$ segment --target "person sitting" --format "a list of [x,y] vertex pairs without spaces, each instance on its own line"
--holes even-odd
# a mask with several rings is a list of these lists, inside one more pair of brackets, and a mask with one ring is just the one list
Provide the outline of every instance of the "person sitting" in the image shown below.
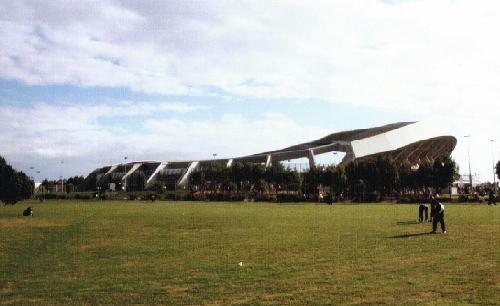
[[422,202],[419,206],[419,222],[422,223],[424,219],[424,215],[425,217],[425,221],[428,221],[428,207],[423,203]]
[[32,216],[32,209],[33,208],[30,207],[26,208],[23,212],[23,216]]
[[432,232],[430,233],[435,234],[436,232],[438,222],[439,223],[441,224],[441,227],[443,234],[446,234],[446,230],[444,216],[444,205],[440,203],[435,197],[432,201],[431,216],[432,214]]

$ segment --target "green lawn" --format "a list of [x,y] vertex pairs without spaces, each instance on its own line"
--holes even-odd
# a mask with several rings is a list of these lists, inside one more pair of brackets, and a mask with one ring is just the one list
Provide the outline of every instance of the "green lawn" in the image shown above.
[[[430,223],[417,224],[417,205],[290,205],[268,204],[166,202],[106,202],[48,201],[42,204],[25,202],[12,207],[0,207],[0,305],[97,305],[101,304],[238,305],[398,304],[421,305],[500,304],[500,206],[472,205],[446,205],[447,235],[429,235]],[[34,206],[33,218],[21,217],[22,210],[29,205]]]

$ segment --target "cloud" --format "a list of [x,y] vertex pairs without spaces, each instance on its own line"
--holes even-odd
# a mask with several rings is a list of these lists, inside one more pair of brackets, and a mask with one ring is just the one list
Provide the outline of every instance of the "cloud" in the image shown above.
[[[147,102],[135,102],[125,101],[121,102],[77,105],[61,103],[57,104],[37,103],[27,106],[4,105],[0,110],[0,118],[1,126],[0,139],[3,143],[2,150],[4,154],[11,154],[32,152],[37,155],[49,157],[61,157],[93,155],[105,153],[109,148],[120,144],[124,145],[125,141],[120,141],[116,139],[125,132],[140,133],[141,129],[136,126],[144,118],[159,114],[166,115],[174,113],[186,113],[208,108],[205,106],[198,106],[175,102],[170,103],[166,102],[155,103]],[[137,120],[136,124],[128,126],[130,120]]]
[[148,93],[195,95],[211,93],[207,88],[215,88],[231,95],[267,98],[314,98],[337,102],[412,110],[423,105],[443,110],[458,104],[467,105],[472,99],[481,106],[493,106],[500,97],[500,90],[495,84],[500,68],[500,44],[495,41],[496,30],[500,25],[500,6],[495,0],[478,3],[470,1],[392,1],[392,6],[380,1],[370,0],[362,3],[337,1],[316,2],[312,5],[299,1],[274,2],[262,10],[262,3],[253,2],[197,1],[168,2],[159,1],[81,1],[70,6],[60,1],[43,2],[38,1],[2,3],[0,34],[0,77],[20,80],[32,84],[73,84],[83,86],[121,86]]
[[[261,114],[256,118],[237,113],[192,117],[198,111],[208,111],[196,105],[176,102],[164,102],[160,103],[125,101],[121,102],[90,104],[60,104],[37,103],[25,106],[5,105],[0,108],[0,131],[1,155],[27,169],[35,165],[47,177],[59,177],[59,162],[64,159],[66,176],[87,173],[99,165],[105,165],[122,161],[124,155],[133,160],[185,160],[208,159],[216,152],[220,158],[240,156],[281,148],[322,137],[336,131],[314,124],[304,124],[278,112]],[[489,142],[494,131],[489,130],[491,117],[479,122],[469,118],[448,118],[439,113],[425,120],[431,129],[446,130],[448,125],[459,142],[452,156],[461,164],[461,173],[468,173],[468,162],[467,143],[463,136],[471,133],[470,146],[473,173],[479,173],[484,181],[492,178],[492,160],[497,157],[499,144]],[[360,123],[359,128],[369,127]]]
[[196,121],[171,119],[165,120],[152,119],[145,122],[145,127],[149,133],[149,141],[153,144],[160,144],[165,147],[180,148],[186,152],[197,153],[197,158],[207,159],[214,153],[218,153],[218,157],[232,157],[251,154],[273,149],[277,149],[323,136],[329,134],[327,130],[313,125],[309,126],[304,126],[280,113],[265,113],[260,118],[252,120],[240,114],[225,114],[214,120],[206,120]]
[[[56,160],[76,161],[66,163],[72,165],[72,174],[77,173],[84,174],[93,169],[88,169],[89,165],[106,164],[119,161],[126,155],[132,160],[176,160],[209,159],[215,152],[220,157],[244,155],[266,150],[279,148],[322,136],[328,132],[324,129],[313,126],[305,127],[280,113],[269,113],[256,120],[250,119],[240,114],[226,114],[213,119],[192,120],[189,116],[184,118],[167,116],[169,112],[183,112],[197,110],[196,106],[177,103],[155,105],[144,102],[136,105],[127,102],[109,104],[91,105],[50,104],[40,103],[28,107],[22,106],[10,106],[0,108],[0,119],[1,125],[0,140],[3,144],[0,154],[29,166],[29,160],[38,161],[37,165],[43,168],[43,173],[51,173]],[[131,120],[119,120],[117,125],[114,119],[129,115]]]
[[[312,4],[301,1],[258,2],[254,1],[166,1],[112,0],[67,2],[56,1],[5,1],[0,4],[0,78],[17,80],[31,85],[68,84],[85,87],[124,87],[149,94],[190,96],[222,94],[226,97],[243,97],[271,100],[318,100],[411,114],[416,120],[430,118],[452,126],[459,141],[456,152],[463,152],[463,135],[472,134],[477,143],[472,153],[483,160],[492,159],[484,148],[493,137],[499,141],[497,119],[500,115],[500,88],[497,84],[500,74],[500,44],[496,38],[500,22],[500,2],[491,0],[478,2],[465,0],[449,1],[317,1]],[[0,133],[0,140],[13,141],[13,135],[40,134],[32,143],[17,143],[24,150],[32,150],[48,156],[79,154],[96,150],[106,142],[125,149],[125,143],[116,139],[124,130],[118,125],[103,126],[103,120],[125,116],[150,116],[157,107],[142,105],[134,108],[132,104],[119,106],[96,105],[89,111],[76,106],[35,105],[31,112],[2,107],[3,118],[17,118],[1,123],[16,132]],[[287,133],[262,118],[254,122],[246,117],[234,119],[233,115],[220,115],[218,120],[159,119],[150,117],[141,122],[140,132],[147,128],[152,134],[146,141],[137,136],[137,146],[154,150],[154,144],[167,143],[174,151],[184,148],[222,151],[240,138],[229,132],[251,129],[263,134],[262,147],[267,146],[268,130]],[[279,118],[279,122],[301,137],[300,124]],[[165,111],[190,112],[189,105],[164,105]],[[248,135],[248,144],[242,147],[254,150],[260,140]],[[79,146],[80,141],[98,139],[96,146]],[[184,134],[198,141],[199,147],[182,139]],[[490,172],[483,161],[482,173]],[[464,153],[457,155],[463,165]],[[42,131],[50,134],[50,142]],[[63,118],[53,117],[54,112]]]

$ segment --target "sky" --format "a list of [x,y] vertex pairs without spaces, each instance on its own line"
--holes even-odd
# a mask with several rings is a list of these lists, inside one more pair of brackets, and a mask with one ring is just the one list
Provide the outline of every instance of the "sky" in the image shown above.
[[0,153],[9,163],[39,180],[87,174],[97,167],[129,160],[182,160],[237,156],[277,149],[344,130],[372,127],[400,121],[422,121],[448,128],[458,141],[452,156],[459,163],[461,173],[468,174],[468,143],[469,139],[471,169],[483,181],[493,181],[493,163],[500,158],[499,117],[500,83],[500,1],[435,0],[293,1],[145,1],[139,0],[23,1],[0,2]]

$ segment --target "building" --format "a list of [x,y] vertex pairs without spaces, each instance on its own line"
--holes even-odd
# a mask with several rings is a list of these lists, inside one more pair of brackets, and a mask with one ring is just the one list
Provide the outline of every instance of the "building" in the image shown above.
[[278,150],[231,158],[189,161],[137,161],[111,165],[94,170],[86,179],[92,181],[96,184],[118,184],[126,188],[127,180],[135,173],[140,173],[144,175],[146,182],[146,187],[152,186],[158,180],[170,188],[185,187],[192,172],[203,165],[216,162],[223,163],[226,167],[230,167],[236,162],[260,163],[269,166],[273,163],[303,158],[307,159],[310,168],[316,167],[316,158],[322,155],[340,152],[344,155],[340,164],[346,164],[358,159],[367,159],[376,158],[380,156],[394,159],[397,162],[410,162],[417,170],[420,163],[427,161],[431,162],[437,158],[450,155],[456,144],[456,138],[448,135],[435,125],[418,122],[400,122],[372,128],[352,130],[335,133],[313,141],[299,144]]

